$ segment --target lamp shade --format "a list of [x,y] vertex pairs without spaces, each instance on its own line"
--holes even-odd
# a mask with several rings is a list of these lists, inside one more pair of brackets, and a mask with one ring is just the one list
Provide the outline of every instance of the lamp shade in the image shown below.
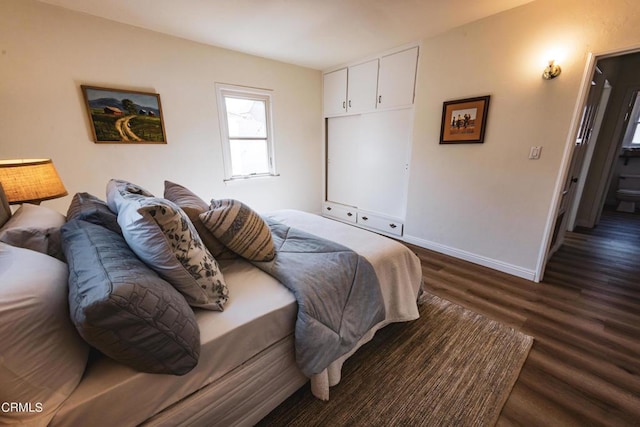
[[60,179],[51,159],[16,159],[14,160],[0,160],[0,183],[10,204],[27,203],[33,203],[37,204],[42,201],[62,197],[68,194],[61,180]]

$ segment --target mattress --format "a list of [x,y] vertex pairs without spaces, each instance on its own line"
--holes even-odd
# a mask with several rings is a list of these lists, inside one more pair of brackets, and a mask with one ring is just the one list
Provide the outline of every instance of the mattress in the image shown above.
[[51,422],[51,426],[73,426],[84,425],[113,427],[139,424],[166,408],[219,379],[263,350],[293,335],[297,308],[293,295],[275,279],[243,260],[238,259],[224,266],[222,270],[229,289],[230,297],[223,312],[218,312],[196,309],[196,317],[201,333],[201,351],[198,365],[185,376],[162,375],[137,372],[108,358],[103,357],[89,364],[84,378]]

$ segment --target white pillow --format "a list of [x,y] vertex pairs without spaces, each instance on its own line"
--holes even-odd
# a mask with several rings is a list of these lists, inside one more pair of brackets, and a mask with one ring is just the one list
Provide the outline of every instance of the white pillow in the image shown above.
[[32,250],[53,256],[59,259],[64,260],[61,244],[60,227],[65,224],[66,219],[64,215],[52,209],[43,206],[30,204],[23,204],[0,229],[0,241],[14,246]]
[[[74,390],[80,381],[86,366],[89,347],[80,337],[70,320],[68,304],[68,272],[66,264],[56,259],[37,252],[0,243],[0,402],[23,404],[22,412],[0,411],[0,425],[4,419],[11,422],[30,423],[45,426],[55,414],[59,407]],[[24,411],[25,406],[29,409],[33,412]]]

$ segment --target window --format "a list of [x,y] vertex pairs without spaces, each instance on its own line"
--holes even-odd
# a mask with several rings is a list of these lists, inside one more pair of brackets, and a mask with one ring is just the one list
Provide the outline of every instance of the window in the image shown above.
[[225,176],[227,180],[275,175],[274,147],[271,115],[272,91],[265,90],[216,84],[223,149]]
[[629,114],[629,120],[627,126],[623,143],[623,147],[640,147],[640,92],[635,92],[632,103],[629,107],[633,106],[632,107],[631,111],[626,114]]

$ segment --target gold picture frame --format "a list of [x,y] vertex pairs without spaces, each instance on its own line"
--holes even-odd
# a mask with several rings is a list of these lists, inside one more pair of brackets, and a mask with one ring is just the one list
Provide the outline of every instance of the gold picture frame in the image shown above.
[[167,144],[160,98],[159,94],[128,90],[81,85],[82,90],[91,126],[94,143],[141,144]]
[[443,103],[443,108],[440,139],[440,144],[482,143],[484,140],[490,96],[486,96],[449,101]]

